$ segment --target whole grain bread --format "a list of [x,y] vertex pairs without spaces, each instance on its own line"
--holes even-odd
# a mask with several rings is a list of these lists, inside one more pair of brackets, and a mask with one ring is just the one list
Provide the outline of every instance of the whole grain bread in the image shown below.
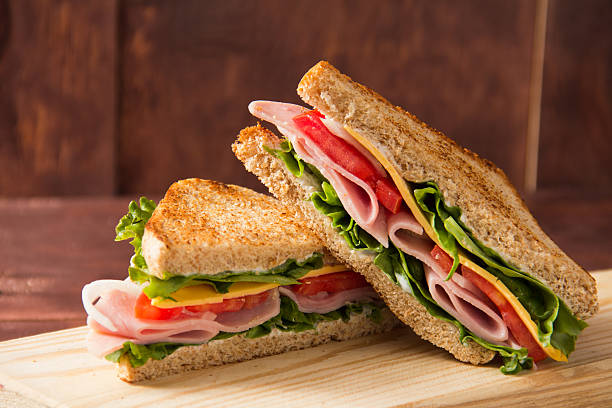
[[241,334],[227,339],[213,341],[202,345],[181,347],[173,353],[161,360],[150,360],[141,367],[133,367],[125,355],[118,364],[118,377],[127,382],[137,382],[209,367],[231,363],[312,347],[333,341],[341,341],[388,331],[400,323],[387,308],[381,310],[381,321],[377,324],[364,314],[352,314],[349,321],[345,322],[340,319],[333,321],[323,321],[318,324],[315,329],[301,332],[285,332],[275,329],[268,335],[254,339],[250,339]]
[[370,141],[394,166],[405,180],[412,182],[435,181],[443,194],[447,205],[460,207],[462,211],[462,220],[477,238],[512,264],[536,277],[552,289],[570,308],[579,318],[588,318],[598,311],[597,290],[594,278],[567,255],[544,233],[514,187],[501,169],[467,149],[463,148],[440,132],[430,127],[411,114],[392,104],[374,91],[354,81],[323,60],[308,71],[298,85],[298,93],[303,100],[334,120],[351,128]]
[[241,130],[237,140],[232,146],[234,153],[244,164],[247,170],[255,174],[270,191],[281,200],[291,203],[301,211],[309,227],[319,233],[334,256],[351,266],[351,268],[363,275],[379,294],[395,315],[403,322],[411,327],[418,335],[434,344],[447,350],[457,359],[474,364],[481,364],[491,360],[495,353],[480,346],[469,339],[465,345],[460,342],[458,329],[452,324],[433,317],[421,304],[395,284],[373,264],[373,255],[351,250],[343,239],[332,226],[328,218],[317,210],[308,199],[315,186],[314,181],[293,176],[286,168],[284,163],[265,151],[262,146],[277,147],[281,140],[269,131],[259,125]]
[[255,192],[247,188],[194,178],[176,182],[172,184],[146,224],[142,245],[143,254],[151,274],[160,277],[166,272],[179,275],[204,274],[214,274],[226,271],[266,270],[281,264],[290,258],[301,260],[316,252],[325,252],[322,242],[303,225],[305,221],[295,209],[280,202],[272,197]]

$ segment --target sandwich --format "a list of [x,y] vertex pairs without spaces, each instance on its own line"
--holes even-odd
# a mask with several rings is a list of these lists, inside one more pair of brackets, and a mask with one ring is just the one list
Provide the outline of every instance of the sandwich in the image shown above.
[[497,355],[503,359],[502,373],[517,373],[546,358],[565,362],[574,349],[577,336],[586,326],[584,320],[598,311],[596,282],[588,273],[569,257],[544,233],[505,174],[492,163],[464,148],[365,86],[355,82],[323,60],[309,70],[298,84],[297,94],[312,108],[271,101],[255,101],[249,104],[249,111],[260,120],[273,124],[281,134],[280,138],[259,124],[243,129],[233,145],[233,151],[246,168],[260,179],[276,197],[299,210],[311,229],[317,233],[334,256],[366,278],[397,317],[423,338],[448,351],[457,359],[474,364],[487,363]]
[[124,381],[133,382],[310,347],[336,340],[344,340],[389,330],[399,323],[364,278],[341,264],[327,253],[320,240],[305,227],[304,220],[291,208],[270,197],[242,187],[198,179],[188,179],[173,183],[158,205],[144,197],[129,204],[129,213],[122,218],[116,228],[117,240],[130,239],[135,251],[129,265],[129,277],[125,280],[99,280],[84,286],[82,295],[89,331],[87,340],[89,352],[118,364],[118,375]]

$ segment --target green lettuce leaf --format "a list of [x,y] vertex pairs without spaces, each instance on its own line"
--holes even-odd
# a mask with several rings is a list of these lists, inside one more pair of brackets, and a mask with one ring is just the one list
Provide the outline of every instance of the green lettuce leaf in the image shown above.
[[546,346],[551,345],[560,350],[567,356],[574,350],[577,335],[588,325],[572,314],[568,307],[545,285],[504,260],[498,253],[491,249],[475,238],[469,228],[460,220],[461,212],[458,207],[449,207],[444,203],[442,194],[436,183],[428,182],[418,185],[414,185],[414,195],[421,208],[430,213],[436,213],[436,217],[443,220],[442,225],[447,234],[447,239],[451,239],[477,258],[477,263],[503,282],[516,297],[529,313],[532,319],[538,327],[538,335],[541,342]]
[[458,252],[456,240],[446,229],[445,224],[448,219],[452,219],[453,215],[457,215],[458,207],[447,207],[444,203],[441,195],[434,194],[435,191],[430,187],[425,188],[414,189],[413,194],[423,213],[437,235],[440,245],[446,252],[450,254],[453,259],[453,263],[446,280],[450,279],[459,265]]
[[[243,335],[248,338],[257,338],[267,335],[275,328],[282,331],[289,331],[298,332],[316,329],[316,325],[322,321],[332,321],[340,319],[346,322],[350,319],[351,314],[357,314],[366,313],[369,318],[379,325],[382,321],[381,309],[375,303],[350,303],[335,311],[323,314],[313,313],[304,313],[299,311],[297,304],[287,297],[281,295],[281,304],[280,313],[271,319],[246,331],[235,333],[221,332],[209,341],[226,339],[238,335]],[[160,360],[171,354],[179,348],[185,346],[193,345],[195,344],[173,343],[166,342],[143,345],[137,345],[130,341],[123,343],[123,347],[105,356],[108,361],[117,362],[125,355],[129,357],[130,364],[134,367],[139,367],[145,364],[149,359]]]
[[382,253],[386,249],[378,241],[360,227],[357,224],[346,211],[342,205],[337,194],[329,182],[325,180],[321,185],[321,191],[315,192],[311,195],[310,199],[317,210],[330,218],[332,222],[332,225],[345,240],[351,249],[358,250],[368,250]]
[[308,163],[302,161],[298,156],[288,139],[284,139],[281,143],[279,149],[274,149],[264,145],[263,147],[265,151],[281,160],[292,174],[297,177],[301,177],[306,174],[312,176],[319,182],[326,180],[325,178],[316,167]]
[[134,248],[135,253],[130,260],[130,265],[128,269],[130,275],[137,274],[148,273],[148,269],[144,258],[141,253],[142,251],[142,238],[146,224],[150,218],[156,206],[155,202],[144,197],[141,197],[138,203],[135,201],[131,201],[128,208],[128,213],[121,218],[115,229],[116,233],[115,241],[120,241],[132,238],[130,243]]
[[278,266],[265,271],[246,271],[236,272],[228,271],[213,275],[192,275],[188,276],[176,275],[165,272],[161,279],[149,274],[148,268],[142,253],[142,239],[146,223],[150,218],[156,206],[154,202],[142,196],[138,204],[133,200],[129,205],[129,212],[119,222],[116,228],[116,241],[132,239],[130,243],[134,248],[135,252],[130,261],[129,274],[131,280],[138,283],[150,283],[143,291],[150,298],[158,297],[171,298],[171,294],[184,287],[203,284],[211,285],[219,293],[227,293],[231,285],[236,282],[257,282],[276,283],[280,285],[286,285],[299,284],[299,279],[310,271],[323,267],[323,254],[315,253],[306,259],[299,261],[290,259]]
[[130,363],[133,367],[139,367],[145,364],[149,359],[160,360],[171,354],[179,348],[191,344],[167,343],[167,342],[144,345],[135,344],[130,341],[123,343],[123,347],[105,356],[106,359],[113,362],[119,362],[119,361],[123,355],[127,355],[129,359]]

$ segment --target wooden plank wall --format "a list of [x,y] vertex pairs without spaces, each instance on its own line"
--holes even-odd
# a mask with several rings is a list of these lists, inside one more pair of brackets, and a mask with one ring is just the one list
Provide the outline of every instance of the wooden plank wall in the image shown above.
[[605,0],[589,0],[577,2],[570,0],[558,0],[550,3],[548,23],[549,27],[544,69],[544,77],[540,148],[540,162],[538,176],[538,186],[542,189],[580,189],[596,195],[600,191],[612,192],[612,2]]
[[115,105],[117,96],[116,87],[116,1],[42,0],[11,1],[0,0],[0,196],[83,195],[113,194],[115,190]]
[[[301,74],[319,59],[327,59],[356,78],[503,168],[520,190],[525,190],[527,158],[531,153],[538,161],[534,178],[541,188],[592,188],[612,192],[611,129],[612,113],[610,1],[591,0],[577,4],[569,0],[465,1],[308,1],[261,0],[159,1],[0,0],[0,196],[161,194],[174,179],[200,177],[245,185],[262,191],[260,184],[241,167],[228,148],[239,129],[255,122],[245,108],[253,97],[299,102],[294,90]],[[543,82],[534,82],[537,24],[547,24]],[[535,131],[536,145],[527,145],[527,127],[537,114],[542,132]],[[542,91],[541,118],[538,98],[534,98],[534,89]],[[537,18],[539,8],[546,13],[541,21]]]

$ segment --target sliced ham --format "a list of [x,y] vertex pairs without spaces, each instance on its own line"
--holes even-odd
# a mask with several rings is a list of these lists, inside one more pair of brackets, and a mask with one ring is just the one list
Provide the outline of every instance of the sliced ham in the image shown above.
[[84,306],[88,313],[87,325],[94,331],[108,336],[93,336],[94,340],[90,346],[92,353],[98,355],[105,352],[107,355],[109,344],[115,344],[119,348],[124,341],[130,340],[138,344],[145,344],[161,342],[192,343],[205,343],[221,331],[228,332],[239,332],[258,325],[277,315],[280,310],[280,296],[277,289],[272,289],[266,301],[252,309],[235,312],[228,312],[217,315],[211,312],[206,312],[196,315],[184,313],[179,318],[165,321],[137,319],[134,315],[134,306],[143,288],[128,281],[97,281],[84,287],[83,294]]
[[331,133],[347,142],[357,149],[374,167],[378,172],[381,177],[386,177],[386,171],[380,162],[347,131],[341,124],[330,118],[322,118],[321,121],[327,128]]
[[87,336],[87,344],[88,352],[100,358],[102,358],[111,353],[123,347],[123,345],[126,341],[130,341],[137,343],[135,339],[103,333],[90,329]]
[[280,313],[280,295],[278,289],[276,288],[269,291],[270,294],[264,302],[251,309],[245,309],[235,312],[228,312],[222,313],[217,316],[215,321],[220,325],[220,331],[227,332],[240,332],[251,328],[261,324],[272,318]]
[[388,230],[391,241],[406,254],[413,256],[423,262],[426,280],[433,299],[446,311],[459,321],[476,335],[492,343],[507,345],[509,331],[497,309],[483,292],[456,271],[450,280],[446,280],[447,273],[438,263],[431,254],[434,244],[429,238],[423,235],[423,229],[411,214],[400,213],[388,218]]
[[[420,225],[416,226],[413,224],[418,223],[412,214],[406,214],[400,213],[388,218],[388,231],[390,239],[394,245],[405,253],[418,259],[435,272],[439,276],[444,280],[447,275],[446,271],[441,267],[431,254],[434,245],[433,241],[426,236],[422,234],[423,230]],[[458,273],[454,273],[450,282],[475,294],[482,302],[491,304],[487,296],[473,284]],[[414,219],[413,223],[410,218]]]
[[498,312],[483,302],[474,294],[451,281],[446,281],[442,278],[427,265],[425,267],[425,274],[428,286],[432,297],[441,307],[455,318],[476,335],[489,342],[502,345],[507,345],[509,332],[507,326]]
[[290,298],[297,304],[299,310],[304,313],[327,313],[338,309],[348,303],[362,301],[366,302],[378,299],[378,296],[371,286],[367,286],[343,291],[331,294],[324,291],[312,296],[307,296],[293,292],[289,287],[280,287],[279,289],[281,294]]
[[[268,101],[254,101],[249,104],[249,110],[254,116],[274,124],[278,129],[292,144],[296,152],[300,158],[316,167],[329,181],[338,194],[339,198],[348,214],[355,220],[357,224],[371,235],[384,246],[388,248],[388,236],[386,230],[386,218],[384,210],[381,210],[374,190],[364,181],[355,176],[330,159],[310,138],[299,130],[293,121],[294,117],[309,110],[300,106],[291,104]],[[366,157],[380,170],[380,164],[369,153]],[[341,134],[341,137],[351,139],[351,144],[359,144],[346,132]]]

